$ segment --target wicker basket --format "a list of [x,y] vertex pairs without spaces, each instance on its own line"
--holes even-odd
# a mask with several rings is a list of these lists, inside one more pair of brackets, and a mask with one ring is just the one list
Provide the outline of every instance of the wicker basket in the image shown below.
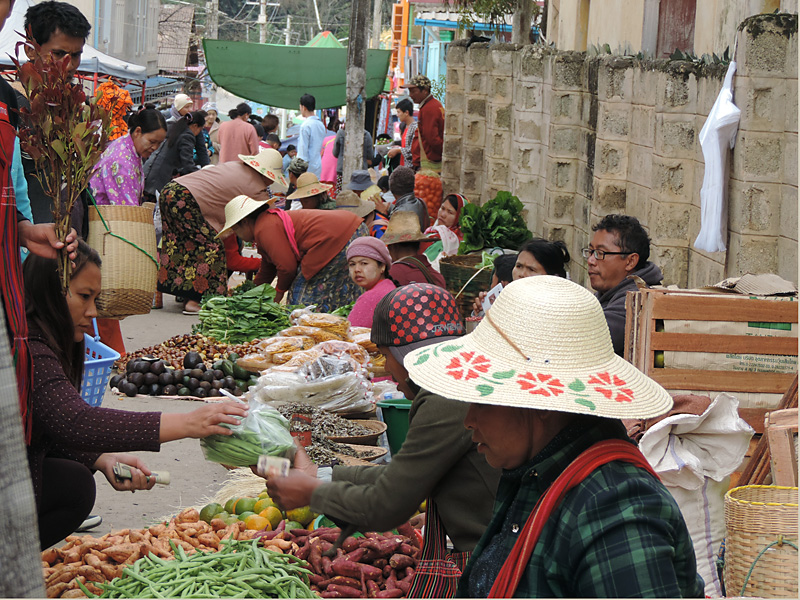
[[445,280],[447,289],[456,297],[461,315],[462,321],[472,313],[473,303],[480,291],[488,291],[491,285],[492,267],[478,269],[476,265],[482,261],[482,254],[459,255],[442,258],[440,262],[440,271]]
[[132,315],[149,313],[156,289],[157,271],[157,253],[152,203],[141,206],[117,205],[89,206],[89,233],[87,241],[100,255],[102,262],[102,289],[97,301],[98,316],[105,318],[121,318]]
[[371,433],[358,436],[328,436],[329,440],[339,443],[345,443],[369,446],[377,445],[378,437],[387,430],[387,426],[384,422],[377,420],[351,420],[355,423],[369,429]]
[[726,529],[724,581],[727,595],[772,598],[798,598],[798,487],[789,487],[751,485],[731,489],[726,493],[724,509]]

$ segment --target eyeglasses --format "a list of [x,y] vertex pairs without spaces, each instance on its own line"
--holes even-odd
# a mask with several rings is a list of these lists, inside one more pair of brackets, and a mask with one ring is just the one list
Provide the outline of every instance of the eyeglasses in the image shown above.
[[581,251],[583,258],[587,260],[593,255],[596,260],[604,260],[605,256],[610,255],[628,255],[633,253],[631,252],[611,252],[598,249],[587,248],[583,248]]

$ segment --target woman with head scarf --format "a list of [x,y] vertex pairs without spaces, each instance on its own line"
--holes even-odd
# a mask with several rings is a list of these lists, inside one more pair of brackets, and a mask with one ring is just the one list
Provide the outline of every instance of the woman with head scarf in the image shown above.
[[460,228],[460,221],[462,209],[470,202],[461,194],[450,194],[444,198],[437,214],[437,218],[433,225],[425,233],[436,233],[436,226],[442,226],[446,227],[458,237],[459,241],[463,241],[463,235]]
[[203,134],[209,150],[210,164],[215,165],[219,164],[219,156],[220,146],[218,133],[220,122],[218,115],[218,110],[216,104],[208,101],[201,109],[207,113]]
[[356,301],[348,317],[351,326],[372,328],[374,310],[380,300],[397,286],[389,277],[389,270],[392,260],[386,245],[378,239],[369,236],[356,239],[348,245],[347,254],[349,273],[351,278],[363,291]]

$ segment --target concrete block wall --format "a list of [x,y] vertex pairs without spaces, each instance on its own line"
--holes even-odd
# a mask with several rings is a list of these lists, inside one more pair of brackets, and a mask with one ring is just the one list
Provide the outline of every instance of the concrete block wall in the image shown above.
[[743,112],[736,144],[730,160],[728,251],[708,254],[692,247],[701,223],[700,191],[704,173],[704,161],[698,135],[720,91],[727,66],[699,66],[687,62],[647,61],[615,56],[588,57],[585,53],[564,52],[533,46],[471,44],[470,48],[456,43],[449,49],[443,174],[445,193],[457,191],[482,204],[501,190],[509,190],[523,201],[529,228],[538,236],[565,241],[572,257],[571,278],[586,284],[586,265],[579,253],[591,238],[591,226],[607,213],[622,212],[638,217],[653,239],[652,258],[665,272],[665,283],[694,288],[747,272],[773,272],[797,282],[797,17],[762,15],[744,21],[739,34],[734,100]]

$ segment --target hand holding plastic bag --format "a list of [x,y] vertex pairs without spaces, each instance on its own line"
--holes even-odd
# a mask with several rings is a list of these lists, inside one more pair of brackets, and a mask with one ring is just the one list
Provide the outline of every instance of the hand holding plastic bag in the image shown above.
[[259,402],[251,405],[247,415],[236,426],[226,425],[234,432],[231,436],[213,435],[199,440],[206,460],[226,465],[242,467],[256,465],[260,455],[293,458],[296,448],[290,432],[290,423],[274,408]]

